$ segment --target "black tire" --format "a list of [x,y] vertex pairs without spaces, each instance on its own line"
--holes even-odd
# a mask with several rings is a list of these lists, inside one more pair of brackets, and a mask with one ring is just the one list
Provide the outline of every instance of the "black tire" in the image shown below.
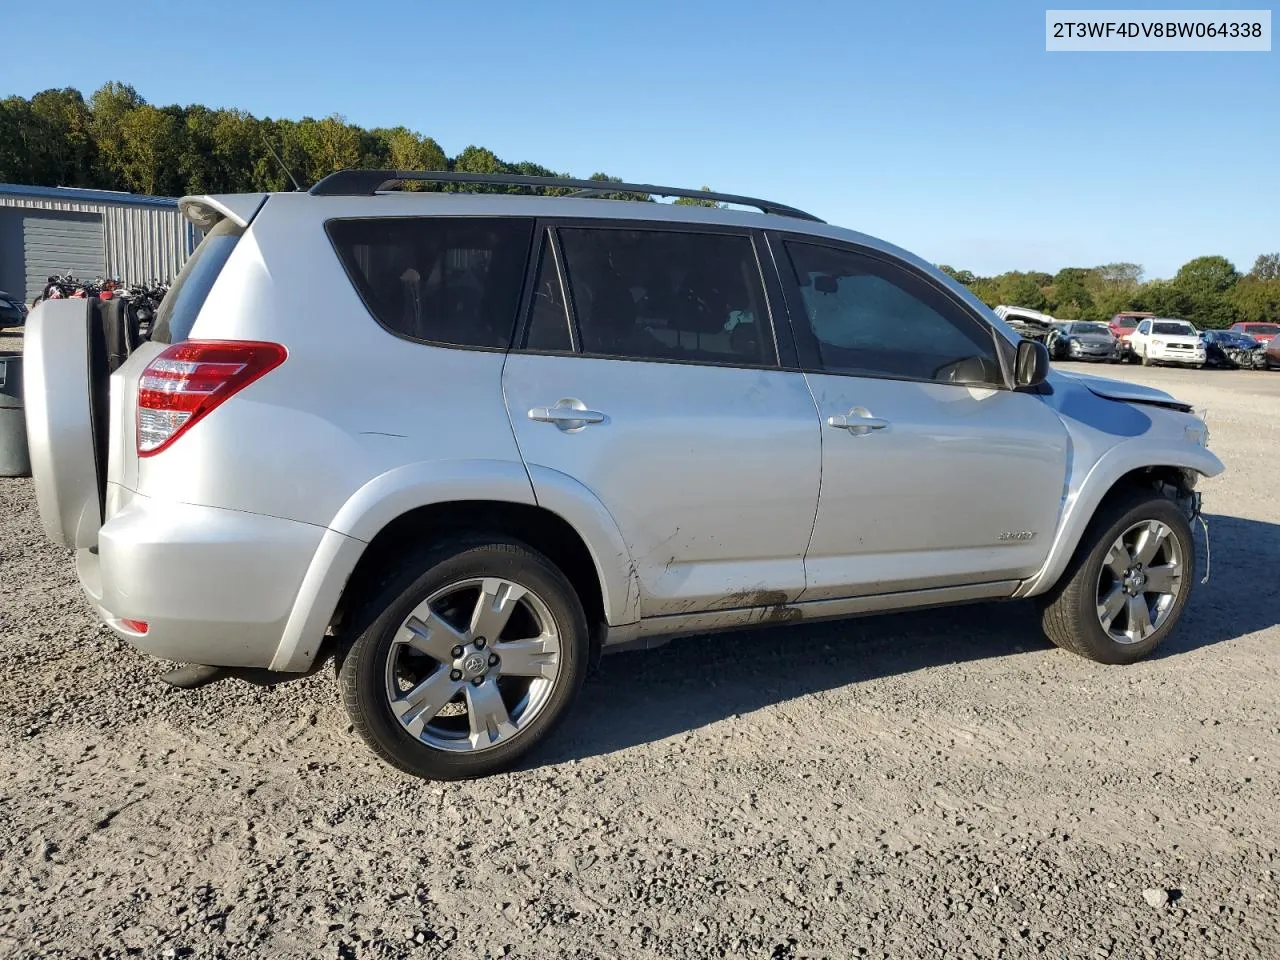
[[[373,589],[371,598],[353,624],[352,639],[338,658],[338,678],[342,699],[355,730],[382,759],[407,773],[432,780],[458,780],[485,776],[508,768],[545,739],[564,717],[581,688],[589,664],[589,632],[582,604],[568,579],[548,558],[519,542],[490,536],[474,539],[449,541],[412,558]],[[478,577],[499,577],[518,584],[538,596],[551,615],[560,638],[560,667],[543,706],[525,727],[494,746],[459,753],[426,744],[405,729],[391,709],[387,691],[386,669],[396,633],[409,614],[433,593],[460,581]]]
[[[1101,663],[1112,664],[1129,664],[1147,657],[1175,627],[1187,602],[1195,576],[1196,559],[1193,535],[1187,517],[1175,503],[1152,491],[1134,491],[1105,502],[1086,531],[1069,565],[1053,588],[1039,598],[1044,632],[1051,641],[1060,648]],[[1183,559],[1181,579],[1167,619],[1150,635],[1138,642],[1122,643],[1112,638],[1098,620],[1097,591],[1103,566],[1111,546],[1122,533],[1143,520],[1156,520],[1170,527],[1170,536],[1178,538]]]

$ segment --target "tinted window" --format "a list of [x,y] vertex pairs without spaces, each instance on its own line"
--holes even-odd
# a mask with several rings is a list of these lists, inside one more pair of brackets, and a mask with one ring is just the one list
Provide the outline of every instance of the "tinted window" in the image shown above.
[[750,239],[743,236],[652,230],[565,228],[559,230],[567,274],[584,353],[639,359],[674,360],[753,365],[776,365],[777,359],[759,269]]
[[352,282],[379,323],[392,332],[408,338],[451,345],[504,348],[509,345],[520,296],[532,234],[532,221],[525,218],[443,218],[336,219],[327,223],[328,232]]
[[1280,327],[1275,324],[1263,323],[1251,323],[1244,326],[1245,331],[1251,334],[1275,334],[1280,333]]
[[1116,325],[1122,329],[1132,329],[1138,326],[1138,322],[1136,318],[1130,317],[1120,317],[1114,321]]
[[531,303],[529,327],[525,337],[525,348],[540,351],[570,352],[572,348],[566,306],[553,248],[548,237],[544,237],[540,254],[540,264]]
[[802,242],[786,243],[823,370],[834,372],[931,381],[1002,383],[1001,373],[990,331],[965,313],[924,280],[895,265],[855,253]]
[[1187,336],[1194,335],[1195,332],[1190,325],[1181,323],[1162,322],[1160,323],[1155,323],[1153,330],[1155,334]]
[[220,272],[231,255],[243,229],[229,219],[223,219],[205,236],[183,268],[157,310],[150,338],[153,342],[176,343],[188,338],[201,308]]
[[1076,323],[1071,325],[1070,333],[1078,335],[1110,335],[1109,329],[1105,324],[1097,323]]

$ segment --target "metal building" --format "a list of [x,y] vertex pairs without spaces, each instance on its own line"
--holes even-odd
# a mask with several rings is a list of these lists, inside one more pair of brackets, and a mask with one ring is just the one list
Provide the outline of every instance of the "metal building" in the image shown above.
[[118,277],[126,283],[144,283],[153,279],[172,280],[203,234],[180,215],[175,199],[110,191],[0,184],[0,290],[25,297],[28,304],[40,294],[49,276],[70,273],[83,280]]

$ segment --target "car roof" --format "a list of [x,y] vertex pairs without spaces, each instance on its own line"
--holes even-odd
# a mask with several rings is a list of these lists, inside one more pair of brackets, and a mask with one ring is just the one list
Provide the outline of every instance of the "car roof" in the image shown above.
[[[224,217],[246,227],[266,204],[274,215],[297,216],[301,222],[346,218],[451,216],[496,216],[614,221],[658,221],[684,224],[770,230],[853,244],[901,261],[923,271],[993,323],[1013,343],[1019,336],[967,287],[926,260],[894,244],[854,230],[834,226],[792,207],[735,195],[596,180],[571,195],[384,190],[374,183],[375,173],[388,179],[423,179],[468,184],[492,182],[570,188],[585,182],[543,178],[507,176],[420,175],[394,171],[345,171],[364,178],[349,189],[329,191],[319,189],[326,181],[306,192],[192,195],[179,199],[180,212],[205,232]],[[679,196],[761,207],[764,212],[727,207],[602,198],[600,192],[647,193],[659,196]]]

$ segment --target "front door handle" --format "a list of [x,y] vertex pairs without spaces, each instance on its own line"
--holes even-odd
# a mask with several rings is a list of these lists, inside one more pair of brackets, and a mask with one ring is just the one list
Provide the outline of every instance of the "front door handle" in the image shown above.
[[573,397],[559,400],[554,406],[533,407],[528,412],[528,418],[536,422],[543,422],[555,424],[559,428],[568,432],[575,432],[590,424],[602,423],[606,418],[605,414],[588,408],[580,401]]
[[853,435],[858,436],[866,435],[874,431],[883,431],[889,428],[890,422],[884,419],[872,417],[869,411],[861,407],[854,407],[847,415],[833,415],[828,417],[827,422],[829,426],[847,430]]

